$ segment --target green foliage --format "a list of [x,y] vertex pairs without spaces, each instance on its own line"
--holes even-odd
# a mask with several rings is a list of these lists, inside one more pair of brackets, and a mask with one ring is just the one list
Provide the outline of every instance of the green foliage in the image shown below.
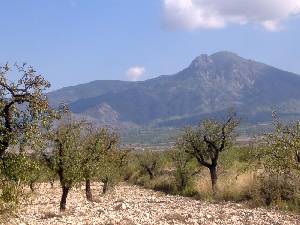
[[235,135],[234,131],[238,124],[238,121],[235,117],[235,115],[229,115],[228,120],[224,122],[215,120],[204,120],[196,129],[190,128],[186,128],[182,135],[178,139],[177,144],[178,148],[182,149],[196,158],[201,165],[209,167],[213,162],[214,160],[218,160],[219,153],[230,148],[231,147],[236,135]]
[[174,169],[175,167],[174,175],[176,184],[176,188],[179,193],[183,193],[184,194],[186,192],[190,193],[192,191],[190,190],[193,185],[194,181],[194,176],[198,174],[200,171],[200,169],[196,160],[189,154],[182,150],[176,149],[172,149],[169,153]]
[[111,153],[116,151],[118,147],[119,141],[119,137],[117,133],[112,131],[112,133],[108,127],[100,128],[93,128],[89,126],[86,133],[83,144],[84,147],[81,154],[83,162],[82,165],[83,165],[84,175],[91,178],[98,174],[98,171],[102,169],[103,163],[107,163],[106,157],[108,157]]
[[149,175],[149,178],[152,179],[158,174],[161,168],[162,164],[161,152],[157,151],[146,150],[144,151],[135,153],[138,161],[139,169],[141,173],[141,174],[145,174]]
[[24,192],[24,186],[29,185],[33,188],[33,183],[39,180],[43,172],[41,168],[40,161],[33,155],[7,153],[2,157],[1,162],[1,174],[0,181],[1,179],[0,192],[0,211],[8,211],[16,208],[22,199],[26,196]]
[[258,150],[256,149],[252,146],[235,146],[227,150],[226,154],[221,154],[220,156],[219,167],[219,171],[224,173],[226,171],[230,171],[235,174],[230,174],[234,177],[236,177],[249,171],[251,171],[256,168],[255,164],[257,163],[256,155]]
[[67,186],[71,188],[74,184],[79,183],[82,179],[83,175],[82,166],[82,158],[81,156],[83,147],[82,145],[83,141],[82,136],[82,131],[83,123],[69,120],[60,124],[58,128],[53,131],[50,135],[50,139],[53,144],[53,161],[54,165],[53,168],[59,176],[61,184]]
[[134,152],[128,152],[126,159],[126,164],[124,167],[122,171],[122,176],[123,180],[129,182],[134,183],[135,178],[136,178],[139,173],[139,167],[137,158]]
[[289,207],[295,205],[295,204],[299,206],[300,200],[299,195],[300,191],[299,187],[300,181],[298,177],[290,176],[283,174],[279,175],[278,173],[277,175],[266,173],[258,177],[254,186],[251,194],[252,194],[253,199],[258,205],[275,206],[281,207],[281,206],[285,205],[285,207]]
[[144,178],[144,186],[145,186],[154,190],[159,191],[170,194],[174,194],[178,193],[177,186],[175,181],[173,177],[171,176],[166,175],[162,175],[162,176],[155,177],[153,180],[149,180],[149,179],[147,176],[148,180]]
[[0,183],[0,215],[6,213],[8,213],[16,209],[18,206],[23,196],[24,198],[24,193],[22,188],[18,182],[11,181],[7,179],[3,178],[1,178]]
[[126,163],[126,157],[127,151],[118,151],[119,145],[119,135],[114,131],[108,127],[98,128],[95,129],[89,126],[85,137],[84,148],[82,154],[82,159],[83,171],[85,179],[88,180],[94,179],[99,180],[104,184],[103,192],[106,192],[109,187],[113,187],[121,178],[121,169]]
[[97,179],[99,179],[103,184],[103,192],[104,194],[108,191],[107,190],[115,186],[121,179],[121,169],[120,165],[118,161],[118,153],[116,152],[110,152],[105,155],[99,162],[100,164],[99,168],[97,172]]
[[[19,202],[18,197],[20,196],[19,191],[25,183],[32,185],[41,175],[40,163],[33,154],[25,155],[26,149],[21,148],[25,145],[32,150],[36,150],[40,148],[44,142],[44,135],[50,127],[54,119],[60,118],[60,111],[54,110],[50,108],[44,91],[50,87],[50,83],[47,81],[30,66],[24,64],[20,65],[15,64],[13,67],[7,64],[0,66],[0,147],[1,169],[0,179],[2,183],[0,189],[1,199],[7,201],[12,200],[11,205],[17,205],[13,203]],[[17,154],[7,153],[7,149],[14,150],[20,144],[20,152],[25,154]],[[13,81],[8,77],[11,73],[20,75],[18,79]]]
[[196,159],[200,166],[204,166],[208,168],[210,172],[213,193],[216,194],[217,190],[217,184],[218,176],[217,169],[219,158],[220,153],[230,148],[232,145],[236,135],[234,132],[239,123],[238,119],[236,117],[235,113],[230,113],[225,121],[211,120],[204,120],[196,129],[190,128],[186,128],[182,135],[178,139],[176,145],[177,149],[181,149],[192,156]]
[[300,173],[300,161],[298,161],[300,144],[300,122],[289,124],[285,124],[280,121],[275,113],[273,113],[273,117],[274,131],[270,134],[266,134],[264,139],[267,144],[263,150],[258,153],[258,157],[262,159],[264,165],[264,169],[271,173],[283,173],[287,174],[292,171]]
[[60,115],[56,110],[52,110],[49,106],[47,98],[44,93],[45,90],[50,87],[50,83],[35,71],[31,66],[27,66],[26,64],[14,66],[15,70],[20,74],[20,78],[16,81],[10,81],[8,76],[12,69],[8,64],[0,67],[0,137],[0,157],[3,156],[8,147],[19,143],[30,142],[34,147],[38,145],[43,135],[43,130],[49,128],[53,119]]
[[299,205],[299,199],[300,163],[298,160],[299,155],[298,150],[300,146],[300,129],[299,122],[288,124],[281,122],[278,118],[277,114],[274,111],[273,118],[274,131],[264,136],[265,145],[257,150],[256,158],[260,160],[258,166],[260,173],[258,174],[257,183],[254,193],[254,198],[259,202],[261,202],[266,205],[288,205]]

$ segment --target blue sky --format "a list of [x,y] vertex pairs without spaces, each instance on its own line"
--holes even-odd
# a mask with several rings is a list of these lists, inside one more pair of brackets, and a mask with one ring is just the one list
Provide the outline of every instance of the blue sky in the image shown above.
[[[297,15],[300,11],[300,0],[265,0],[269,5],[250,4],[251,11],[243,8],[246,0],[233,0],[238,3],[231,7],[220,4],[220,0],[212,0],[216,4],[208,7],[204,0],[52,0],[2,0],[1,4],[0,23],[0,63],[11,62],[27,62],[33,66],[47,78],[52,84],[52,90],[58,88],[96,80],[109,79],[118,79],[122,80],[135,79],[148,79],[159,75],[175,73],[187,66],[195,57],[203,53],[209,54],[223,50],[233,51],[242,56],[264,62],[280,68],[300,74],[300,19]],[[276,3],[289,4],[285,9],[282,5],[276,8]],[[210,21],[206,20],[209,14]],[[258,11],[255,7],[263,10]]]

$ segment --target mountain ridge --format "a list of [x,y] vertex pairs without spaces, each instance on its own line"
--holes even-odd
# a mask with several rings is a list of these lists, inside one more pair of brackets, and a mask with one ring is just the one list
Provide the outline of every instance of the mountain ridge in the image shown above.
[[59,102],[63,101],[69,104],[72,112],[79,115],[91,117],[103,124],[133,124],[139,126],[173,126],[191,124],[196,120],[210,115],[223,114],[230,107],[234,107],[242,115],[254,121],[261,121],[258,115],[271,114],[272,108],[277,107],[280,112],[293,117],[300,115],[300,76],[256,61],[243,58],[236,54],[226,51],[222,51],[211,55],[203,54],[195,58],[188,67],[172,75],[164,75],[144,81],[135,82],[106,80],[107,81],[96,81],[62,89],[49,93],[50,102],[55,105]]

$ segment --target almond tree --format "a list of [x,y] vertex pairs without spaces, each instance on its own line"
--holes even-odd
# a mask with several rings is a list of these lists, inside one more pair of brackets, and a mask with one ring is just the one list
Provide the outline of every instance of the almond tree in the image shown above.
[[138,164],[141,170],[141,172],[145,173],[149,175],[150,180],[154,179],[155,176],[158,170],[161,165],[161,156],[159,152],[157,151],[146,150],[142,152],[138,152],[136,155],[138,162]]
[[34,185],[37,180],[41,177],[42,173],[42,168],[40,164],[40,161],[35,154],[18,154],[8,153],[3,156],[2,161],[2,171],[5,178],[16,183],[18,183],[21,185],[25,184],[29,185],[30,188],[33,193],[34,191]]
[[83,125],[82,126],[82,122],[69,121],[61,123],[50,135],[50,141],[52,142],[54,163],[54,169],[58,176],[62,190],[62,194],[60,204],[60,210],[63,211],[66,209],[66,203],[68,194],[71,188],[76,184],[80,182],[83,176],[82,171],[82,159],[81,155],[83,147],[82,142],[83,142],[81,129]]
[[[25,64],[11,66],[7,64],[0,66],[0,159],[1,163],[0,167],[1,183],[1,192],[17,190],[21,190],[19,180],[28,181],[32,184],[37,177],[38,173],[34,173],[39,170],[36,164],[32,162],[30,157],[27,157],[28,153],[21,148],[23,145],[27,145],[31,150],[37,150],[43,143],[43,136],[50,127],[53,120],[60,117],[60,112],[49,107],[48,101],[45,92],[50,86],[50,83],[47,81],[30,66],[28,66]],[[20,151],[13,155],[7,151],[10,148],[18,149],[18,143],[20,147]],[[12,201],[18,201],[19,195],[15,193]],[[14,181],[11,176],[12,174],[19,179]],[[8,159],[12,159],[9,164],[13,166],[8,166]],[[14,82],[14,77],[17,77]],[[26,158],[27,160],[22,160]]]
[[[56,113],[50,108],[44,91],[50,87],[50,83],[43,78],[43,76],[38,74],[32,67],[25,64],[21,65],[16,64],[13,66],[14,70],[7,64],[0,67],[0,147],[0,157],[2,157],[10,145],[17,144],[22,138],[22,142],[31,140],[34,145],[39,139],[38,137],[41,133],[41,127],[46,127],[50,124],[51,120]],[[12,72],[16,72],[21,75],[18,80],[12,82],[9,78],[9,74]]]
[[114,186],[121,178],[122,174],[122,170],[126,164],[126,159],[128,151],[124,150],[115,149],[106,153],[100,162],[97,176],[99,180],[103,183],[102,194],[106,194],[108,190]]
[[300,122],[292,123],[284,123],[280,121],[276,113],[277,112],[273,112],[273,124],[274,130],[272,133],[266,134],[265,133],[264,140],[267,145],[260,153],[260,157],[264,160],[264,168],[269,171],[272,171],[278,174],[281,173],[289,173],[293,170],[299,168],[299,160],[300,156],[299,152],[300,144]]
[[[83,171],[83,175],[85,180],[86,186],[86,194],[87,200],[92,201],[91,182],[92,178],[99,177],[99,174],[103,175],[104,173],[103,171],[108,168],[107,164],[112,164],[116,162],[108,160],[112,159],[110,157],[116,150],[119,144],[119,137],[117,133],[112,131],[107,127],[101,128],[93,128],[89,125],[85,138],[84,147],[82,153],[83,163],[82,161]],[[104,185],[105,187],[109,179],[103,179]]]
[[213,193],[215,196],[217,189],[217,182],[218,178],[217,171],[218,162],[220,153],[224,151],[230,147],[235,138],[234,131],[237,126],[238,126],[239,122],[237,119],[235,114],[229,114],[227,119],[225,121],[211,120],[205,120],[196,128],[187,128],[180,137],[177,142],[177,146],[179,149],[183,149],[188,153],[194,157],[195,157],[200,166],[208,167],[210,173]]
[[260,160],[258,165],[261,172],[258,177],[261,184],[259,188],[259,199],[265,201],[264,203],[268,205],[275,201],[294,201],[296,195],[295,194],[299,192],[300,162],[299,164],[300,132],[300,122],[285,123],[279,120],[276,112],[273,112],[273,123],[274,131],[264,135],[263,142],[264,145],[259,148],[256,157]]

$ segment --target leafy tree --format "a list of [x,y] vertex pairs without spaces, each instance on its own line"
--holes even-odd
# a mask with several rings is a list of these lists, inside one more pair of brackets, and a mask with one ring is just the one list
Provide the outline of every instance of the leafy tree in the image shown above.
[[60,210],[63,211],[66,209],[66,202],[68,194],[70,190],[75,184],[80,182],[83,176],[82,172],[82,159],[81,155],[83,147],[81,142],[83,142],[81,129],[82,127],[82,122],[68,120],[68,121],[61,123],[56,130],[53,131],[50,135],[50,140],[52,141],[53,145],[54,169],[58,176],[62,190],[62,195],[60,205]]
[[102,157],[102,161],[100,161],[100,164],[98,172],[98,176],[101,182],[103,183],[102,194],[104,194],[112,187],[119,182],[122,176],[123,169],[127,166],[127,159],[128,151],[126,150],[120,150],[116,148],[114,148],[109,151]]
[[0,167],[0,215],[5,212],[9,212],[14,209],[19,205],[21,199],[24,199],[26,196],[24,189],[25,184],[29,186],[33,192],[34,190],[34,185],[41,177],[43,171],[39,161],[34,154],[17,153],[7,152],[2,157]]
[[185,190],[193,177],[199,173],[200,171],[199,167],[195,161],[195,158],[190,154],[186,153],[186,152],[179,149],[172,149],[169,153],[172,163],[175,167],[176,173],[175,171],[175,176],[177,183],[178,191],[181,192],[185,191]]
[[52,153],[43,151],[41,153],[41,160],[43,165],[45,166],[46,170],[47,178],[49,181],[52,188],[53,188],[56,175],[57,175],[55,169],[55,159]]
[[3,156],[2,161],[2,171],[6,179],[7,179],[16,183],[29,185],[30,189],[34,192],[34,183],[40,178],[42,174],[42,170],[40,162],[36,155],[32,154],[26,154],[22,153],[20,154],[8,153]]
[[299,163],[300,155],[299,151],[300,147],[300,121],[292,123],[284,123],[280,121],[276,113],[277,112],[273,112],[273,121],[274,131],[271,133],[265,135],[264,139],[267,144],[265,151],[261,152],[268,157],[264,157],[264,165],[265,169],[279,173],[289,173],[293,170],[297,169],[296,170],[300,169],[300,161]]
[[192,156],[195,157],[200,166],[204,166],[208,168],[210,172],[212,187],[213,194],[215,195],[217,190],[217,179],[218,181],[217,170],[218,162],[220,153],[224,151],[230,147],[235,138],[234,131],[237,126],[239,122],[236,117],[234,113],[228,115],[228,117],[225,121],[211,120],[205,120],[196,128],[187,128],[183,133],[177,140],[177,148],[182,149]]
[[20,78],[16,81],[10,81],[8,77],[9,73],[13,71],[8,64],[0,67],[0,147],[0,157],[2,157],[9,146],[12,145],[30,140],[35,145],[41,135],[42,127],[48,127],[53,118],[56,114],[55,110],[51,110],[48,104],[47,98],[44,91],[50,87],[50,83],[43,78],[43,76],[38,74],[32,67],[25,64],[21,65],[14,65],[15,70],[20,74]]
[[264,140],[265,145],[258,149],[256,157],[259,159],[260,172],[258,179],[261,185],[258,186],[258,194],[259,198],[264,200],[265,204],[269,205],[275,201],[290,200],[295,201],[295,193],[299,192],[299,187],[297,187],[297,181],[299,185],[300,166],[299,159],[300,135],[300,122],[288,123],[284,123],[280,121],[275,111],[273,114],[273,121],[274,131],[265,135],[263,140]]
[[98,172],[98,176],[101,182],[103,183],[102,194],[106,194],[110,187],[113,187],[120,177],[120,173],[118,159],[117,152],[107,152],[109,153],[105,154],[101,161]]
[[[18,190],[21,184],[28,181],[32,188],[35,181],[39,175],[39,169],[38,162],[32,158],[33,153],[30,156],[25,154],[24,148],[20,148],[20,155],[8,153],[8,148],[15,149],[17,146],[30,145],[32,150],[37,150],[42,142],[45,131],[49,129],[53,119],[59,118],[60,114],[59,111],[50,109],[47,98],[44,93],[50,86],[49,82],[44,79],[42,75],[38,74],[32,67],[25,64],[11,66],[6,64],[0,67],[0,142],[1,178],[2,182],[1,187],[1,191],[5,194],[7,200],[12,199],[16,200],[20,196],[16,194],[14,198],[7,198],[9,190]],[[10,79],[10,74],[19,75],[19,77],[15,82]]]
[[[91,179],[95,178],[100,176],[105,187],[108,183],[109,179],[117,172],[115,171],[111,171],[114,167],[115,161],[111,159],[118,146],[119,142],[119,135],[115,132],[111,132],[108,127],[94,129],[90,126],[89,126],[85,137],[84,148],[82,152],[82,156],[83,160],[82,164],[83,166],[83,173],[86,185],[86,196],[89,201],[92,201],[91,183]],[[105,170],[108,173],[104,173]]]

